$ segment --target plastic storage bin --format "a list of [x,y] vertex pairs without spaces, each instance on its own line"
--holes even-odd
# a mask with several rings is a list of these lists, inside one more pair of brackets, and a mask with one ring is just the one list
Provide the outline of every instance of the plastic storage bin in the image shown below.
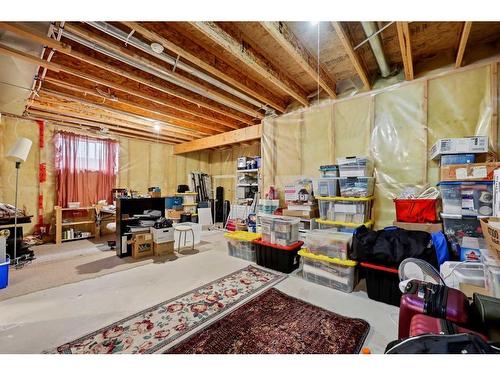
[[8,285],[9,274],[10,260],[8,256],[7,255],[6,261],[2,263],[0,263],[0,289],[6,288]]
[[331,177],[338,177],[338,166],[336,165],[323,165],[322,167],[321,165],[319,170],[322,174],[322,177],[326,178]]
[[397,222],[420,223],[434,223],[439,222],[440,200],[438,199],[394,199]]
[[357,157],[349,157],[337,158],[337,162],[339,169],[339,173],[340,177],[369,177],[373,175],[373,162],[369,159],[365,157]]
[[374,177],[340,177],[339,180],[340,189],[340,193],[342,197],[368,197],[373,195],[374,191]]
[[318,190],[319,196],[326,197],[333,197],[338,196],[338,180],[339,179],[331,177],[333,178],[322,178],[318,180]]
[[485,280],[485,284],[486,288],[491,294],[493,296],[500,299],[500,260],[492,255],[488,250],[481,250],[481,259],[484,266]]
[[319,255],[323,255],[327,257],[336,258],[343,260],[348,259],[348,253],[352,240],[352,235],[348,233],[320,230],[313,230],[306,233],[304,245],[311,254]]
[[262,239],[253,241],[256,247],[256,263],[261,266],[279,271],[285,273],[290,273],[299,267],[299,259],[298,252],[301,248],[304,242],[299,241],[289,246],[281,246],[262,241]]
[[441,155],[441,164],[442,166],[449,165],[464,164],[475,163],[475,154],[451,154],[447,155]]
[[474,216],[450,215],[444,214],[442,213],[441,215],[443,222],[444,233],[450,241],[461,244],[463,237],[469,237],[482,238],[483,234],[479,219]]
[[283,246],[287,246],[298,241],[299,237],[299,229],[300,219],[296,218],[287,218],[279,216],[266,216],[263,215],[259,216],[261,225],[262,240],[266,242]]
[[459,284],[462,283],[474,285],[480,287],[485,287],[485,273],[483,264],[479,263],[466,263],[451,261],[447,261],[440,265],[440,273],[448,287],[459,289]]
[[339,222],[345,222],[352,223],[361,224],[368,221],[370,217],[370,213],[371,201],[334,201],[330,206],[329,210],[327,214],[327,220]]
[[236,231],[231,233],[227,233],[223,236],[228,239],[228,254],[235,257],[254,262],[256,261],[256,256],[255,245],[251,242],[257,239],[261,238],[261,234],[254,233],[241,231]]
[[449,181],[438,183],[441,193],[443,208],[443,213],[447,214],[462,215],[491,216],[493,212],[493,181],[481,181],[476,182],[470,181],[465,182]]
[[399,278],[397,269],[364,262],[361,262],[360,264],[365,274],[367,294],[370,299],[393,305],[399,307],[402,293],[399,288]]
[[305,249],[301,249],[298,253],[301,257],[302,271],[303,278],[309,281],[332,288],[340,290],[348,293],[352,292],[357,282],[356,262],[351,260],[344,260],[313,254]]
[[260,214],[267,214],[272,215],[279,206],[279,200],[263,199],[259,199],[259,203],[257,208],[257,212]]

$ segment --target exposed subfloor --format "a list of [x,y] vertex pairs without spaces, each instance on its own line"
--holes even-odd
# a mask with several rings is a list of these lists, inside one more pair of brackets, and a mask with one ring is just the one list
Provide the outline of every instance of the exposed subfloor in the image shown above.
[[[158,262],[144,261],[127,268],[113,267],[110,273],[86,275],[86,279],[68,283],[73,277],[55,278],[51,275],[40,273],[35,276],[41,284],[45,278],[53,280],[48,285],[62,281],[59,286],[51,287],[0,301],[0,353],[39,353],[70,341],[146,308],[200,286],[246,266],[249,262],[228,256],[225,242],[221,232],[203,232],[200,252],[171,261]],[[369,299],[362,289],[349,294],[308,282],[295,275],[291,275],[274,287],[290,295],[342,315],[365,319],[372,326],[364,345],[376,353],[381,353],[389,341],[396,339],[397,331],[398,308]],[[48,263],[61,261],[66,255],[48,255],[53,259],[39,259]],[[18,275],[11,279],[11,285],[6,291],[15,286],[16,278],[21,278],[23,272],[19,271]],[[80,253],[92,254],[92,250],[78,249]],[[85,256],[81,255],[80,262],[85,262]]]

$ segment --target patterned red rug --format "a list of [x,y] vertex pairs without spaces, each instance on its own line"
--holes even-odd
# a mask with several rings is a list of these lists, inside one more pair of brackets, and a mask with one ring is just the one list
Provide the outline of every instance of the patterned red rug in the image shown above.
[[168,354],[351,354],[358,353],[369,331],[369,325],[365,320],[344,317],[289,296],[273,288],[267,291],[196,334],[188,338],[167,351]]

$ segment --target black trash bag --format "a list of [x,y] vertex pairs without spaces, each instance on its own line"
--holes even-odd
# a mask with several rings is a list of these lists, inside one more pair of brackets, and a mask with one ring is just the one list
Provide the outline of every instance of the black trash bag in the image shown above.
[[386,346],[385,354],[495,354],[497,353],[490,345],[477,335],[473,334],[453,334],[449,335],[433,334],[425,334],[391,342]]
[[355,232],[349,254],[350,259],[358,261],[379,264],[390,267],[398,267],[401,262],[407,258],[414,258],[423,259],[435,267],[439,267],[435,248],[433,244],[431,234],[423,231],[413,231],[395,227],[389,227],[382,230],[374,231],[369,229],[364,226],[360,226]]

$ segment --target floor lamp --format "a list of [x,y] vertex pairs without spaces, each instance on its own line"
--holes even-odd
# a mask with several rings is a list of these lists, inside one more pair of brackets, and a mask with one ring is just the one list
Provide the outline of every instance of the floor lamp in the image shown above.
[[18,190],[19,170],[22,162],[25,162],[28,156],[30,149],[32,145],[32,141],[26,138],[18,138],[13,146],[8,153],[6,157],[9,160],[15,162],[16,174],[15,204],[14,229],[14,256],[11,264],[15,264],[17,257],[17,228],[18,206]]

